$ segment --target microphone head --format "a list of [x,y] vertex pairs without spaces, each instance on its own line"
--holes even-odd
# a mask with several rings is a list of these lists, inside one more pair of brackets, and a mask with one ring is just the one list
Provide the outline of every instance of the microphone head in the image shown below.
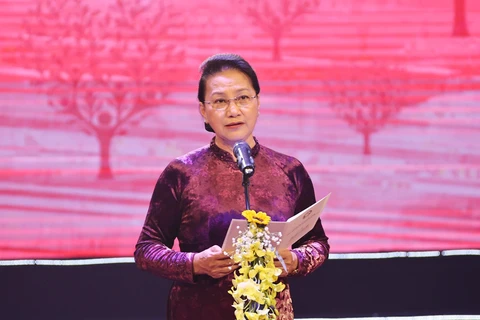
[[235,143],[233,147],[233,151],[235,155],[238,153],[241,148],[249,150],[250,148],[250,146],[244,141],[239,141]]
[[249,145],[244,141],[239,141],[234,144],[233,148],[233,152],[237,160],[237,164],[240,170],[245,175],[249,177],[253,175],[255,169],[253,157],[251,155],[251,149]]

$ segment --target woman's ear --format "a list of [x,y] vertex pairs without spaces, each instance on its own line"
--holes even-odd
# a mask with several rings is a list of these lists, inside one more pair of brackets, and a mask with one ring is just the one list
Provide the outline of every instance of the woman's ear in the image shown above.
[[201,102],[199,102],[199,112],[203,119],[204,125],[204,127],[206,131],[214,133],[214,131],[213,129],[208,122],[206,114],[205,105]]
[[201,102],[199,102],[199,112],[202,117],[206,123],[207,120],[206,119],[206,114],[205,105]]

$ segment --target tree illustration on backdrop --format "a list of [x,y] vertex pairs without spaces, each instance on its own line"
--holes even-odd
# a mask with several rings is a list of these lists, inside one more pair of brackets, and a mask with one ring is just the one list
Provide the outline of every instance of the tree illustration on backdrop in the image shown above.
[[282,59],[281,50],[281,39],[289,32],[295,24],[299,22],[304,15],[316,7],[320,2],[320,0],[234,0],[236,7],[241,12],[248,18],[252,20],[254,24],[259,27],[271,37],[273,42],[272,60],[278,61]]
[[443,91],[445,87],[443,79],[428,75],[413,74],[398,68],[390,68],[379,65],[367,67],[350,68],[342,74],[339,69],[337,79],[326,81],[324,89],[329,105],[337,115],[356,131],[363,135],[363,154],[368,155],[372,154],[371,145],[371,138],[373,134],[378,132],[388,124],[404,107],[417,105],[427,100],[433,95]]
[[454,11],[453,32],[453,36],[462,37],[464,37],[469,36],[468,27],[467,29],[466,8],[466,0],[454,0]]
[[162,105],[167,97],[174,72],[170,69],[172,64],[180,62],[184,59],[184,52],[162,39],[169,31],[177,14],[163,1],[118,0],[107,10],[92,9],[81,0],[39,0],[29,20],[24,23],[25,31],[22,36],[25,46],[25,56],[22,62],[39,72],[39,79],[35,82],[48,96],[48,104],[60,113],[70,117],[70,123],[79,126],[84,132],[97,138],[100,151],[99,178],[111,178],[110,153],[112,139],[118,135],[125,135],[129,129],[138,125],[148,113],[152,109]]

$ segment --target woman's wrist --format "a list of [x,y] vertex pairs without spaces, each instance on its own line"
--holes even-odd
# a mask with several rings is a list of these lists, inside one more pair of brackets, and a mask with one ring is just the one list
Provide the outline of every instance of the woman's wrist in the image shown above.
[[200,274],[199,269],[200,269],[199,262],[199,258],[200,258],[198,254],[194,252],[192,262],[193,275],[195,276]]
[[292,256],[292,265],[295,267],[290,271],[289,275],[296,275],[298,272],[299,263],[297,255],[294,251],[295,250],[291,250],[290,252]]

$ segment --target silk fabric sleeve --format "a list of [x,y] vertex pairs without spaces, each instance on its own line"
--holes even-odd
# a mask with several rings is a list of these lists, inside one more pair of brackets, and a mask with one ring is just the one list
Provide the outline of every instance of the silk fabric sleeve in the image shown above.
[[193,268],[193,261],[194,253],[188,252],[178,252],[171,249],[177,234],[181,220],[181,204],[182,188],[186,182],[186,175],[176,167],[180,164],[177,162],[170,165],[163,171],[156,184],[150,203],[146,218],[139,238],[137,242],[134,255],[136,264],[140,269],[147,271],[167,279],[191,283],[194,283]]
[[[298,275],[304,276],[309,274],[321,266],[328,257],[330,247],[328,243],[328,237],[326,236],[320,219],[319,219],[313,229],[293,245],[293,250],[298,259],[298,267],[295,274]],[[295,171],[294,176],[295,183],[300,191],[295,208],[295,213],[298,213],[305,209],[316,202],[313,184],[307,172],[301,163]]]

